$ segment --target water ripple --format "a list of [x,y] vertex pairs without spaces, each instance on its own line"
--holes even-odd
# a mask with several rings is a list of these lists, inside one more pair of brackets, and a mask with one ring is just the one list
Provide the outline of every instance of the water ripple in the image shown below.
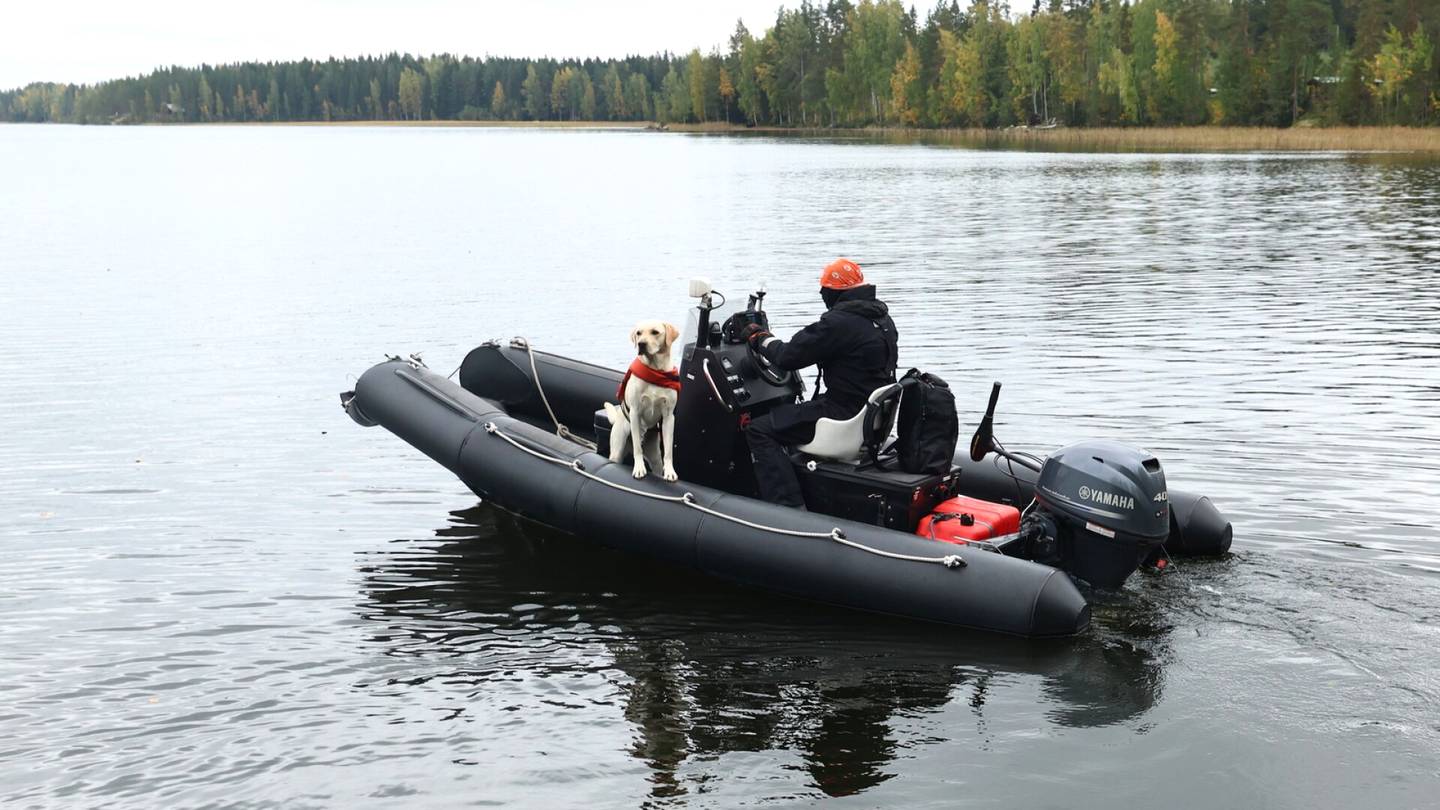
[[[0,595],[1,799],[8,806],[547,806],[740,806],[855,796],[864,805],[1149,805],[1157,792],[1179,806],[1425,806],[1436,793],[1440,561],[1431,508],[1440,489],[1440,163],[1376,156],[1023,154],[828,140],[428,129],[0,127],[0,353],[9,372],[0,402],[0,537],[9,575]],[[773,323],[782,334],[814,318],[816,269],[840,253],[858,259],[894,307],[903,360],[949,379],[968,421],[983,408],[992,379],[1006,382],[997,426],[1009,445],[1042,451],[1082,437],[1123,437],[1159,453],[1175,486],[1208,493],[1236,522],[1236,553],[1133,579],[1121,593],[1097,597],[1092,633],[1052,645],[998,639],[794,604],[591,548],[482,507],[449,474],[387,433],[353,426],[335,396],[382,354],[419,351],[445,371],[482,339],[523,333],[545,348],[618,367],[629,360],[623,333],[638,316],[683,317],[685,280],[702,274],[733,294],[767,280]]]

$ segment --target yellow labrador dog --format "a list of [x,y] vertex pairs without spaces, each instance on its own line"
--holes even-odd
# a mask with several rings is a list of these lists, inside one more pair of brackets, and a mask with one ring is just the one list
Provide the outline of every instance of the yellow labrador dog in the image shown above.
[[634,460],[633,477],[639,479],[648,475],[644,439],[653,428],[659,427],[663,466],[662,477],[667,481],[677,480],[673,459],[674,412],[680,386],[678,373],[671,364],[671,349],[680,334],[675,326],[667,322],[651,320],[639,322],[632,331],[630,338],[637,350],[637,355],[621,383],[618,395],[620,406],[605,403],[604,407],[612,425],[609,460],[618,463],[622,461],[628,439]]

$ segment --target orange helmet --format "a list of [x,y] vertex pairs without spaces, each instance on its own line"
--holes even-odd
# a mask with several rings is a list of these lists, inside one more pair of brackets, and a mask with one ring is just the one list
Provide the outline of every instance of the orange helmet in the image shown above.
[[820,278],[821,288],[840,290],[850,289],[864,284],[865,280],[859,264],[845,258],[840,258],[823,268]]

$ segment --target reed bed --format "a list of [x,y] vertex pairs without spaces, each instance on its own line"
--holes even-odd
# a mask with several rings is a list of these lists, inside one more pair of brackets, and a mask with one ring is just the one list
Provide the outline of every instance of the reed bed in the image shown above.
[[1286,128],[1201,126],[1179,127],[1087,128],[1082,127],[983,129],[941,129],[937,130],[892,128],[840,129],[816,129],[746,128],[720,124],[670,126],[673,131],[704,132],[759,132],[782,134],[866,137],[989,148],[1070,151],[1125,152],[1332,151],[1440,153],[1440,128],[1386,127],[1302,127]]
[[[1320,151],[1389,152],[1440,154],[1440,127],[1299,127],[1287,128],[1202,126],[1109,128],[1059,127],[1053,129],[1015,128],[1000,129],[818,128],[748,127],[712,122],[703,124],[669,124],[664,131],[727,134],[756,134],[884,139],[899,142],[940,143],[986,148],[1050,151],[1139,152]],[[658,129],[657,125],[643,122],[578,121],[377,121],[256,123],[279,126],[375,126],[537,128],[572,129]]]
[[[411,127],[426,128],[443,127],[466,128],[561,129],[623,129],[627,130],[644,129],[651,125],[646,122],[624,121],[521,121],[499,120],[374,120],[316,121],[245,122],[245,125],[274,126],[314,126],[318,127],[337,126],[362,127]],[[232,126],[235,122],[209,124],[216,126]],[[174,124],[159,124],[167,127]]]
[[1397,127],[1299,127],[1286,129],[1251,127],[1166,127],[1162,128],[1059,128],[1044,130],[1019,128],[999,130],[956,130],[937,133],[941,139],[992,147],[1111,151],[1353,151],[1440,152],[1440,129]]

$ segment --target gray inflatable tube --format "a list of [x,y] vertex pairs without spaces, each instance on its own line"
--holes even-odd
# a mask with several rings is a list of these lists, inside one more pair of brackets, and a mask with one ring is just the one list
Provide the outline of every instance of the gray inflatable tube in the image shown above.
[[443,377],[405,362],[389,361],[371,368],[360,378],[346,408],[360,424],[379,424],[450,470],[481,497],[529,519],[613,548],[688,566],[727,580],[781,594],[850,608],[1022,636],[1067,636],[1084,630],[1090,622],[1090,607],[1067,575],[1055,568],[971,548],[958,547],[887,529],[798,511],[684,482],[668,483],[653,475],[638,481],[631,477],[629,465],[619,465],[553,433],[513,417],[499,402],[475,395]]

